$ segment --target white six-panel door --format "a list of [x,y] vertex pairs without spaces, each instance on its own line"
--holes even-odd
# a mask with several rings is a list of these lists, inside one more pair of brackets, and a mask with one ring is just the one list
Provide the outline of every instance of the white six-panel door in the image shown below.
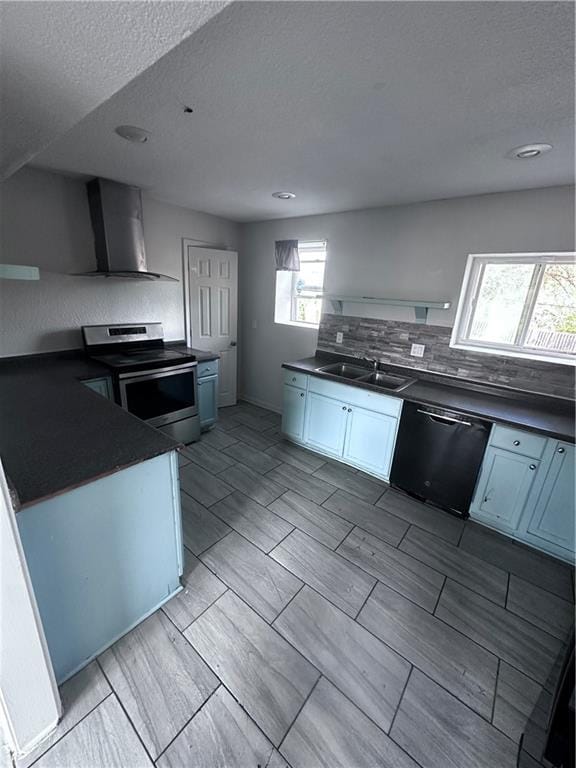
[[237,252],[187,245],[188,277],[188,292],[190,327],[189,331],[190,335],[189,343],[195,348],[206,351],[212,351],[220,354],[219,379],[219,406],[227,406],[236,404],[237,390]]

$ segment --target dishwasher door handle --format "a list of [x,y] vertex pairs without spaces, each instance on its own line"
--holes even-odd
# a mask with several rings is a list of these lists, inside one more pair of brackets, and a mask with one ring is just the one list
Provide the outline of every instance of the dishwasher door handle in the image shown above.
[[459,424],[465,426],[472,426],[471,422],[466,421],[456,418],[448,416],[438,414],[426,411],[421,409],[417,409],[417,413],[420,413],[428,416],[436,420]]

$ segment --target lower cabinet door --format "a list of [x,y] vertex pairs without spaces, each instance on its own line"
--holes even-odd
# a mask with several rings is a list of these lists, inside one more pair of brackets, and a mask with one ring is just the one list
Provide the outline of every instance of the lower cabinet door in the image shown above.
[[335,456],[342,456],[348,415],[348,406],[342,402],[313,393],[308,393],[305,419],[304,436],[304,442],[312,447]]
[[217,419],[218,385],[218,375],[211,375],[198,378],[198,406],[201,429],[206,429],[213,425]]
[[485,520],[496,527],[512,532],[516,530],[539,467],[539,461],[497,448],[487,447],[479,481],[473,502],[470,509],[471,517]]
[[397,419],[391,416],[380,414],[361,408],[351,406],[348,415],[348,420],[343,458],[349,462],[387,479],[389,475],[397,425]]
[[306,394],[305,390],[289,385],[285,384],[283,388],[282,432],[287,436],[302,442],[304,427],[304,420],[306,401]]
[[574,445],[558,441],[546,477],[527,530],[529,534],[573,553],[575,544],[575,449]]

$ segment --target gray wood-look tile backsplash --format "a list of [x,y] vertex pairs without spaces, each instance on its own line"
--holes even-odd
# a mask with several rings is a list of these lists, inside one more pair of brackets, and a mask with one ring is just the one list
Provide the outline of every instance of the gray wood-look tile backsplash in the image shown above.
[[[452,329],[448,327],[324,313],[321,319],[318,340],[318,349],[357,357],[375,358],[394,365],[407,366],[434,373],[451,375],[468,380],[510,387],[538,393],[568,398],[574,396],[575,370],[573,366],[478,353],[451,348],[449,343]],[[413,343],[426,345],[423,359],[410,356],[410,348]],[[343,332],[343,344],[336,344],[336,334],[339,330]]]

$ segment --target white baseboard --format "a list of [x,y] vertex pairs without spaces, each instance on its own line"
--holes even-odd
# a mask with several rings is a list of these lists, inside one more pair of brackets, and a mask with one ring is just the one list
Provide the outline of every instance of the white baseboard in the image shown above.
[[272,411],[276,413],[281,414],[282,412],[280,408],[266,401],[261,400],[247,395],[242,394],[238,396],[238,400],[242,400],[249,403]]

